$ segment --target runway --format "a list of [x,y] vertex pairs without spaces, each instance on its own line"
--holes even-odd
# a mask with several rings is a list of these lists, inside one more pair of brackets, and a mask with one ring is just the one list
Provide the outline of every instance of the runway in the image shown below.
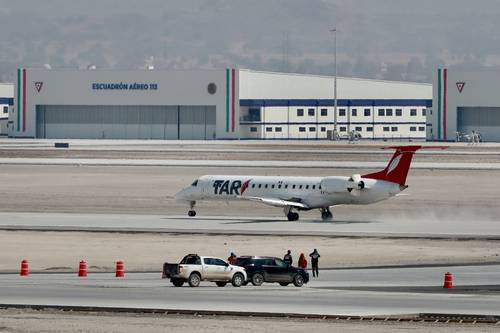
[[[500,285],[495,285],[500,279],[500,265],[492,266],[379,269],[322,271],[321,277],[302,288],[290,286],[286,287],[270,284],[259,287],[249,286],[238,288],[231,287],[219,288],[210,283],[204,283],[198,288],[173,288],[168,281],[160,279],[160,273],[129,274],[121,281],[110,274],[92,274],[85,278],[79,278],[74,274],[34,274],[26,278],[8,274],[0,275],[0,288],[1,302],[5,304],[26,304],[142,308],[272,312],[278,312],[335,315],[389,315],[423,313],[431,313],[500,315]],[[446,290],[441,288],[443,273],[451,269],[455,276],[456,289]]]
[[460,219],[441,220],[424,218],[398,218],[398,216],[366,216],[364,220],[358,219],[349,219],[325,222],[317,219],[305,218],[299,221],[290,222],[280,215],[268,217],[220,216],[201,216],[191,217],[175,215],[143,215],[121,214],[77,214],[1,212],[0,217],[0,229],[10,230],[101,231],[128,232],[166,233],[240,234],[253,235],[312,235],[317,236],[392,237],[490,239],[500,239],[500,220],[478,217],[474,220]]

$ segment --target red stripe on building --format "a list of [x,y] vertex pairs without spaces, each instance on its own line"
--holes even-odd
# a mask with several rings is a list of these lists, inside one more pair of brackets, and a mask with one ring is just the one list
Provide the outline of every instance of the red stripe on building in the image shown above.
[[23,69],[23,120],[22,122],[23,132],[26,131],[26,69]]
[[447,103],[447,69],[443,69],[443,137],[445,142],[447,138],[446,131],[446,123]]
[[231,97],[232,95],[231,104],[231,124],[232,132],[236,131],[235,130],[235,70],[233,67],[232,72],[232,88]]

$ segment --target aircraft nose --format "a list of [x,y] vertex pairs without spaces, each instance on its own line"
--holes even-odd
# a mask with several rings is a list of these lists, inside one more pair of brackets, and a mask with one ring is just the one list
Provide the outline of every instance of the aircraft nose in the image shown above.
[[175,196],[175,200],[178,201],[185,201],[189,199],[189,188],[183,188],[183,189],[176,193]]

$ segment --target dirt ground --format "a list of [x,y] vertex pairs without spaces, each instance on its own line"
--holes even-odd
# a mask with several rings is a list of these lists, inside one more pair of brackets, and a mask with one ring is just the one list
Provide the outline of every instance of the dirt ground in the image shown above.
[[260,255],[283,256],[287,249],[291,249],[296,261],[301,251],[307,255],[316,247],[321,254],[320,268],[327,268],[377,266],[384,265],[408,265],[500,262],[500,241],[475,241],[404,239],[349,238],[300,237],[292,236],[229,236],[207,235],[93,233],[85,232],[43,232],[21,231],[0,231],[0,272],[18,272],[22,258],[29,260],[31,270],[41,272],[76,272],[79,261],[85,258],[91,271],[113,271],[116,260],[124,260],[127,271],[161,271],[162,262],[177,262],[187,253],[197,253],[227,258],[232,251],[240,255]]
[[49,310],[41,311],[9,309],[0,311],[0,332],[11,333],[51,332],[58,333],[89,332],[139,332],[145,333],[172,332],[191,332],[195,333],[218,332],[273,332],[296,333],[312,330],[316,333],[337,332],[351,333],[358,332],[394,332],[409,331],[418,333],[423,332],[448,333],[455,332],[493,332],[499,329],[492,325],[470,324],[414,323],[394,322],[323,321],[319,320],[254,318],[236,317],[191,316],[128,314],[92,313],[71,312],[67,313]]

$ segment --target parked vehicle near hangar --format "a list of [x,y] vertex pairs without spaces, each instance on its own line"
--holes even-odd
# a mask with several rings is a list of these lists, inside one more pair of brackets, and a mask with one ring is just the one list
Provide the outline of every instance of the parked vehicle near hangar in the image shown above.
[[222,259],[214,257],[202,256],[195,254],[188,254],[181,260],[179,264],[174,264],[164,263],[162,278],[169,278],[173,285],[180,288],[186,281],[192,287],[198,287],[201,281],[206,281],[215,282],[218,287],[223,287],[229,282],[235,287],[239,287],[243,285],[247,279],[247,275],[243,267],[231,265]]
[[281,259],[273,257],[247,256],[237,257],[236,265],[244,267],[247,273],[249,282],[256,286],[260,286],[265,282],[278,283],[282,286],[286,286],[292,283],[297,287],[300,287],[309,281],[309,274],[303,269],[292,266],[290,266]]

